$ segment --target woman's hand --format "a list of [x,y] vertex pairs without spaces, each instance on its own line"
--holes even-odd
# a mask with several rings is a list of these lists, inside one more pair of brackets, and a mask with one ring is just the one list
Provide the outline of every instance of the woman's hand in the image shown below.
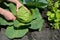
[[[13,15],[14,14],[2,8],[0,8],[0,14],[4,16],[7,20],[15,20],[17,18]],[[7,0],[16,4],[16,11],[18,11],[18,8],[22,6],[22,4],[17,0]]]
[[[0,14],[4,16],[7,20],[15,20],[17,18],[13,15],[14,14],[2,8],[0,8]],[[22,4],[17,0],[7,0],[16,4],[16,11],[18,11],[18,8],[22,6]]]
[[18,9],[23,5],[19,2],[17,2],[16,5],[16,11],[18,11]]
[[4,16],[7,20],[15,20],[16,18],[12,13],[2,8],[0,8],[0,14]]
[[18,0],[7,0],[16,4],[16,11],[18,11],[19,7],[23,6],[22,5]]

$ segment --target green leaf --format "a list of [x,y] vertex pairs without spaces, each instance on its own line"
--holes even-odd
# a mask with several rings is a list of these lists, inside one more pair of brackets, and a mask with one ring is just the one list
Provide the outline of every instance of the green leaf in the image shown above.
[[34,29],[41,29],[43,25],[44,21],[42,18],[42,17],[38,9],[33,9],[35,10],[35,14],[36,14],[34,17],[36,16],[36,19],[31,22],[31,27],[29,28]]
[[59,9],[55,12],[56,14],[56,18],[59,19],[60,19],[60,10]]
[[51,21],[49,20],[54,20],[55,18],[54,19],[55,15],[55,14],[50,11],[47,12],[48,20]]
[[59,23],[54,23],[54,24],[53,28],[58,29],[59,29]]
[[14,26],[16,27],[20,27],[21,25],[25,25],[24,24],[19,22],[18,20],[14,20]]
[[45,0],[23,0],[23,4],[25,4],[25,5],[34,7],[43,8],[47,7],[47,1]]
[[49,16],[53,13],[50,11],[49,11],[47,12],[47,16]]
[[14,38],[19,38],[24,36],[28,31],[28,29],[21,29],[17,30],[19,29],[14,29],[14,27],[12,26],[8,26],[6,30],[5,35],[9,38],[13,39]]
[[17,11],[16,13],[16,6],[12,3],[7,4],[9,5],[9,8],[14,15],[16,16]]
[[53,5],[52,0],[47,0],[48,4],[48,6],[52,7],[51,6]]
[[31,9],[32,17],[32,19],[36,19],[37,15],[36,17],[36,13],[34,9]]
[[58,1],[54,3],[54,7],[58,8],[59,6],[59,1]]
[[29,25],[31,24],[26,24],[22,23],[17,20],[14,20],[14,25],[15,27],[19,27]]
[[56,12],[57,10],[57,8],[53,6],[52,9],[52,11]]
[[13,22],[10,22],[1,17],[0,18],[0,25],[13,25]]
[[34,29],[41,29],[43,25],[43,22],[45,21],[38,19],[35,20],[31,22],[31,27],[29,28]]

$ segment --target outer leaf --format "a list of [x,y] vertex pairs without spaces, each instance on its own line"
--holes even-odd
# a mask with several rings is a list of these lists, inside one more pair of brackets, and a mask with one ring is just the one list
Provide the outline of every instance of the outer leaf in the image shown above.
[[14,20],[14,26],[16,27],[20,27],[21,25],[25,25],[24,24],[19,22],[18,20]]
[[42,17],[38,9],[34,9],[35,11],[36,16],[35,14],[36,18],[36,19],[31,22],[31,27],[29,28],[34,29],[41,29],[43,25],[44,21],[42,18]]
[[29,28],[34,29],[41,29],[43,25],[43,22],[45,21],[38,19],[35,20],[31,22],[31,27]]
[[13,25],[13,22],[10,22],[1,17],[0,18],[0,25]]
[[11,26],[8,26],[10,27],[7,27],[6,32],[7,33],[5,33],[7,37],[13,39],[11,38],[16,38],[23,37],[28,31],[28,29],[21,29],[17,30],[13,28],[15,27]]
[[34,7],[32,6],[40,8],[45,8],[47,5],[47,1],[45,0],[23,0],[23,4],[24,4],[28,6],[31,6]]
[[14,20],[14,26],[17,27],[29,25],[31,24],[25,24],[18,21],[19,20]]
[[10,9],[12,13],[16,16],[16,6],[12,3],[10,3],[8,4]]
[[36,11],[33,9],[31,9],[32,17],[32,19],[36,19],[37,18]]

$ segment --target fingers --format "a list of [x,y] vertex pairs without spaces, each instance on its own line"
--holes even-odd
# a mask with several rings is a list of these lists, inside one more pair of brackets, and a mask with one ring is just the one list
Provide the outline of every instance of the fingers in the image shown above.
[[7,20],[15,20],[16,18],[12,13],[8,13],[8,12],[3,15]]
[[8,20],[15,20],[16,18],[12,13],[8,11],[1,8],[1,13],[0,11],[1,15],[2,15]]
[[4,11],[6,12],[2,15],[8,20],[15,20],[16,18],[11,12],[7,11]]
[[19,2],[17,2],[16,5],[16,11],[18,11],[18,9],[23,5]]
[[22,5],[19,1],[20,0],[7,0],[16,4],[16,11],[18,11],[19,7],[23,6]]

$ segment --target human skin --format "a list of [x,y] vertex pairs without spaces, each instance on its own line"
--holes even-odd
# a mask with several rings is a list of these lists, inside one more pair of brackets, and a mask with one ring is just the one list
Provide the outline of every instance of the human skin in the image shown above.
[[[0,7],[0,14],[4,16],[7,20],[15,20],[16,18],[11,12],[4,9]],[[17,0],[7,0],[16,4],[16,11],[18,11],[18,9],[21,5],[21,3]]]

